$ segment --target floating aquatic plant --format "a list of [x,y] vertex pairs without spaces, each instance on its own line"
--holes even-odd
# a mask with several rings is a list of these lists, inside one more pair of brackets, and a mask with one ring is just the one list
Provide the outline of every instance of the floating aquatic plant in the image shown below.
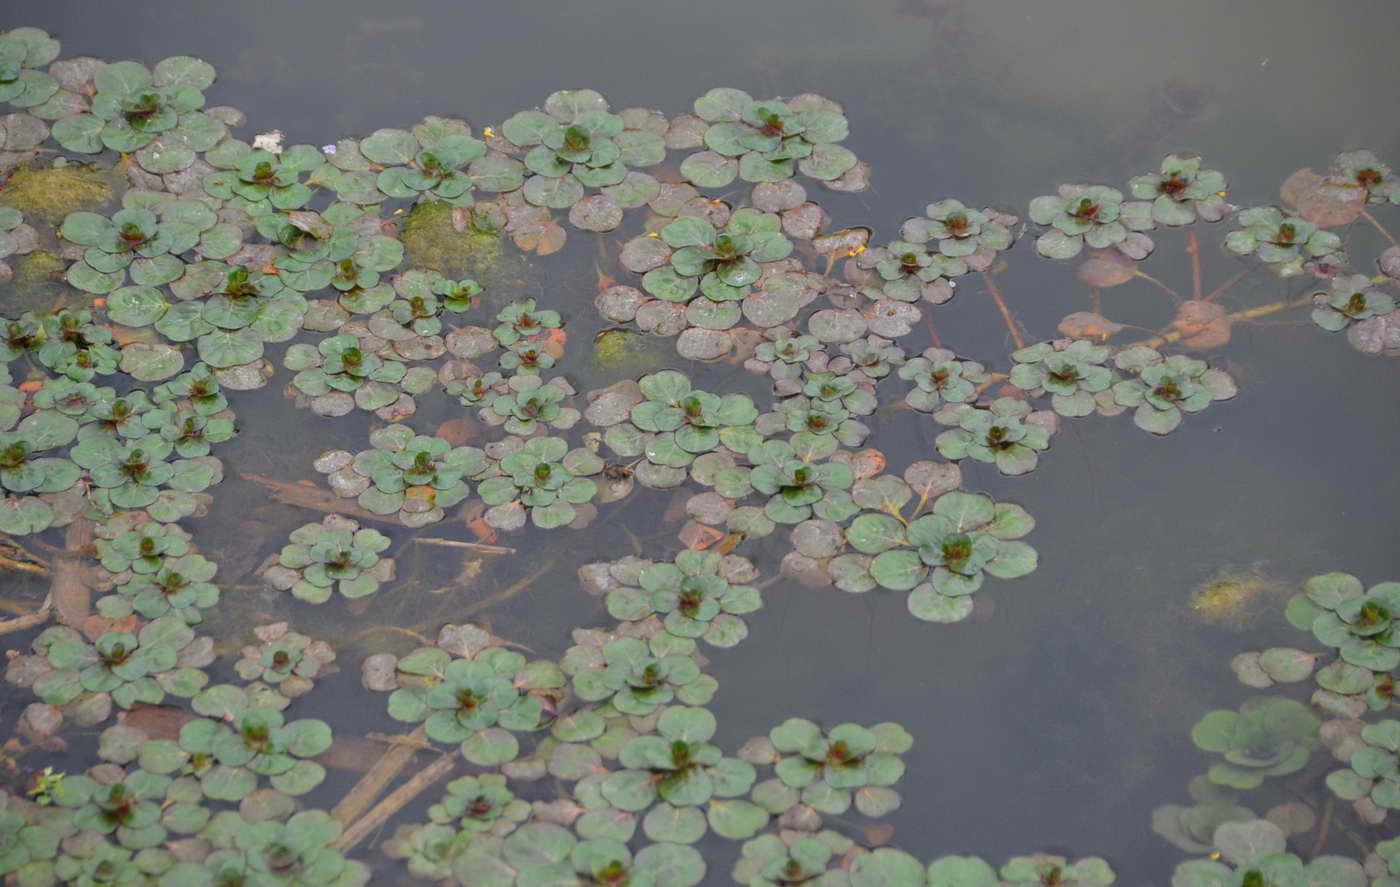
[[1133,177],[1128,184],[1134,197],[1152,201],[1151,211],[1152,219],[1159,224],[1177,226],[1189,224],[1199,218],[1207,222],[1219,221],[1232,208],[1223,198],[1227,186],[1225,176],[1216,170],[1201,169],[1201,158],[1169,154],[1163,159],[1159,172]]
[[1247,789],[1261,785],[1267,777],[1297,772],[1305,766],[1312,750],[1317,747],[1319,721],[1306,705],[1285,697],[1259,696],[1246,701],[1237,712],[1218,710],[1208,714],[1194,726],[1191,732],[1193,742],[1204,750],[1224,755],[1225,761],[1212,765],[1207,775],[1212,782],[1234,788]]
[[1048,448],[1054,424],[1038,421],[1044,417],[1033,413],[1030,405],[1024,401],[1002,396],[983,409],[964,403],[947,404],[937,412],[936,419],[945,424],[958,424],[958,428],[940,433],[934,441],[939,453],[951,461],[970,457],[981,462],[994,463],[1003,474],[1012,475],[1026,474],[1038,465],[1038,454]]
[[1238,392],[1233,379],[1223,371],[1211,368],[1204,362],[1184,355],[1163,356],[1154,349],[1144,346],[1135,346],[1119,352],[1114,359],[1117,368],[1135,374],[1136,378],[1116,382],[1112,388],[1114,403],[1126,407],[1135,407],[1134,422],[1138,427],[1155,434],[1167,434],[1179,427],[1184,413],[1197,413],[1214,401],[1229,399]]
[[1110,354],[1110,348],[1083,340],[1039,343],[1012,353],[1011,357],[1016,363],[1010,375],[1010,383],[1034,395],[1039,392],[1050,393],[1053,410],[1062,416],[1077,417],[1090,415],[1097,407],[1095,395],[1108,389],[1115,380],[1112,370],[1104,366]]
[[1395,311],[1395,302],[1393,296],[1373,286],[1371,280],[1364,275],[1356,274],[1330,278],[1328,291],[1316,293],[1313,298],[1315,306],[1312,313],[1314,323],[1326,330],[1335,332],[1344,329],[1353,323]]
[[394,579],[394,559],[379,556],[392,542],[376,529],[361,527],[357,520],[331,513],[319,523],[308,523],[291,532],[289,545],[284,545],[275,564],[264,572],[265,579],[276,588],[290,591],[296,598],[312,603],[325,603],[336,590],[341,596],[352,600],[367,596],[379,590],[381,584]]
[[1261,261],[1274,267],[1275,273],[1285,277],[1302,274],[1308,261],[1345,265],[1341,240],[1337,235],[1299,217],[1285,213],[1275,206],[1259,206],[1242,210],[1238,216],[1239,229],[1226,236],[1226,247],[1240,255],[1257,255]]
[[474,478],[487,470],[488,461],[482,450],[472,447],[454,447],[444,439],[416,434],[409,426],[396,423],[376,430],[370,434],[371,449],[353,455],[345,451],[331,451],[317,460],[317,469],[330,475],[331,488],[343,497],[355,497],[360,506],[376,514],[396,515],[405,526],[416,527],[442,520],[446,509],[470,496],[470,488],[464,478]]
[[1037,197],[1030,202],[1029,216],[1035,223],[1052,228],[1037,238],[1035,246],[1038,253],[1048,258],[1059,259],[1073,258],[1087,246],[1094,249],[1114,248],[1132,259],[1144,259],[1153,249],[1152,240],[1140,232],[1155,228],[1150,204],[1145,201],[1124,201],[1121,191],[1105,186],[1068,184],[1059,186],[1057,195]]
[[489,524],[501,529],[516,529],[523,525],[528,510],[529,519],[537,527],[548,529],[572,523],[578,515],[577,506],[587,502],[598,493],[597,483],[587,475],[595,475],[603,469],[602,460],[585,448],[570,450],[563,439],[555,437],[536,437],[524,442],[519,449],[503,457],[499,464],[500,475],[486,478],[479,486],[479,493],[489,508],[485,517]]

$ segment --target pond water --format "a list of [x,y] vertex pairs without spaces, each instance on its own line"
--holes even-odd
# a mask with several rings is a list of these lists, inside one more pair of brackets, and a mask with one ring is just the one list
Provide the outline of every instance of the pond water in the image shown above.
[[[1035,518],[1036,571],[1020,579],[987,581],[968,620],[940,625],[911,617],[903,591],[846,592],[780,575],[791,528],[738,545],[758,570],[764,606],[742,617],[749,635],[730,650],[701,644],[705,672],[717,678],[715,743],[728,755],[793,716],[822,724],[898,722],[911,736],[897,809],[877,819],[843,813],[824,824],[868,847],[868,825],[889,824],[888,844],[927,862],[953,854],[981,856],[995,865],[1036,852],[1107,859],[1122,884],[1166,884],[1187,853],[1153,832],[1154,809],[1191,802],[1185,785],[1221,759],[1192,744],[1194,723],[1266,691],[1308,701],[1313,678],[1262,692],[1240,684],[1231,657],[1272,647],[1326,649],[1284,620],[1284,605],[1309,576],[1345,570],[1369,585],[1398,577],[1394,529],[1400,516],[1400,381],[1393,358],[1365,355],[1312,323],[1306,306],[1234,323],[1227,345],[1184,351],[1230,373],[1240,391],[1161,436],[1136,428],[1130,414],[1064,419],[1035,471],[1014,477],[966,457],[961,488],[1022,506]],[[219,70],[206,104],[237,106],[249,119],[238,138],[280,128],[286,145],[325,145],[436,115],[465,118],[478,134],[561,89],[598,89],[613,105],[682,114],[712,86],[736,86],[759,98],[816,92],[842,105],[851,129],[843,143],[872,168],[870,189],[841,194],[802,180],[832,219],[826,231],[866,225],[872,249],[900,237],[900,224],[946,196],[1028,217],[1027,203],[1068,181],[1122,185],[1176,151],[1226,173],[1233,205],[1279,204],[1279,184],[1301,166],[1325,173],[1337,152],[1364,149],[1400,164],[1394,105],[1400,79],[1389,38],[1400,24],[1393,2],[1355,2],[1344,16],[1320,3],[1186,0],[1159,4],[929,0],[684,5],[631,2],[471,5],[358,3],[99,5],[11,0],[0,27],[39,26],[63,42],[63,55],[155,62],[187,53]],[[326,488],[312,461],[328,450],[360,451],[381,420],[360,409],[332,420],[293,405],[280,343],[267,348],[277,372],[264,390],[229,393],[240,433],[213,450],[225,466],[207,515],[182,520],[200,551],[221,565],[222,603],[205,617],[222,658],[211,667],[215,682],[237,682],[231,664],[253,625],[279,620],[336,644],[340,668],[288,714],[326,719],[340,738],[407,731],[359,681],[365,655],[407,652],[446,623],[473,622],[547,660],[564,656],[573,628],[614,625],[602,601],[580,590],[580,566],[632,554],[667,561],[679,551],[686,495],[640,486],[587,527],[501,533],[504,556],[424,543],[422,537],[477,541],[457,514],[418,530],[382,523],[399,576],[370,598],[312,606],[266,588],[252,571],[318,513],[276,502],[253,476]],[[1004,373],[1016,347],[988,286],[1002,293],[1028,344],[1054,338],[1062,317],[1094,307],[1126,328],[1108,342],[1121,347],[1166,326],[1194,289],[1187,229],[1158,226],[1143,278],[1095,293],[1075,276],[1079,261],[1051,261],[1034,254],[1042,226],[1015,222],[1018,241],[986,275],[969,274],[898,343],[912,358],[932,341]],[[642,209],[605,234],[569,228],[565,248],[548,256],[506,250],[467,322],[493,327],[495,313],[521,297],[561,313],[569,345],[554,371],[582,393],[670,366],[707,391],[747,393],[763,412],[774,399],[769,380],[732,361],[702,364],[677,356],[671,339],[647,338],[621,367],[600,363],[590,343],[611,324],[593,308],[602,278],[640,287],[617,254],[643,228]],[[1288,849],[1305,860],[1322,851],[1359,858],[1394,833],[1394,822],[1368,824],[1322,782],[1340,763],[1319,748],[1307,766],[1240,797],[1260,817],[1278,804],[1302,804],[1328,820],[1290,836]],[[1223,246],[1235,218],[1194,226],[1204,294],[1250,270],[1218,298],[1231,312],[1305,297],[1327,285],[1309,274],[1283,279]],[[939,460],[939,423],[898,403],[911,384],[892,374],[882,382],[870,439],[896,475],[915,460]],[[380,884],[411,880],[379,847],[399,823],[422,822],[442,788],[434,785],[357,851]],[[69,752],[27,751],[11,776],[16,791],[42,766],[77,774],[93,764],[92,728],[69,736]],[[1203,619],[1191,592],[1220,579],[1258,584],[1260,595],[1225,619]],[[1372,276],[1387,239],[1363,219],[1338,228],[1356,271]],[[405,422],[421,435],[475,412],[434,388]],[[709,835],[695,844],[709,864],[705,884],[727,884],[740,843]],[[25,611],[44,598],[47,579],[6,572],[4,599]],[[335,769],[305,802],[329,810],[357,778]],[[0,693],[0,723],[15,725],[33,691],[6,685]],[[568,796],[564,779],[510,785],[529,800]],[[737,207],[754,203],[743,180],[702,192]],[[0,284],[0,316],[18,316],[19,283]],[[27,653],[38,628],[4,637],[7,650]],[[1371,205],[1378,223],[1400,232],[1395,205]],[[803,245],[796,252],[818,274],[826,261]],[[475,425],[475,447],[504,433]],[[34,538],[61,548],[61,528]],[[586,422],[565,436],[578,447]]]

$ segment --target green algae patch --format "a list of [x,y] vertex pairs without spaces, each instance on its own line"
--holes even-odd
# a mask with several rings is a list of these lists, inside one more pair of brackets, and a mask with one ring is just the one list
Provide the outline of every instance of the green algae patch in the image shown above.
[[53,253],[45,250],[36,250],[21,257],[16,264],[13,284],[18,292],[28,294],[42,289],[50,284],[58,282],[63,271],[66,267],[65,261]]
[[656,346],[658,340],[634,331],[622,329],[607,329],[597,334],[594,339],[591,367],[601,373],[650,371],[662,366],[666,358]]
[[34,168],[22,166],[15,169],[0,191],[0,205],[14,207],[30,217],[55,225],[60,224],[67,215],[75,211],[100,209],[112,198],[114,187],[114,172],[89,166],[70,165],[61,167]]
[[403,217],[402,238],[410,267],[429,268],[450,277],[470,276],[487,286],[501,278],[504,253],[500,233],[472,225],[459,232],[453,222],[453,206],[440,202],[419,203]]

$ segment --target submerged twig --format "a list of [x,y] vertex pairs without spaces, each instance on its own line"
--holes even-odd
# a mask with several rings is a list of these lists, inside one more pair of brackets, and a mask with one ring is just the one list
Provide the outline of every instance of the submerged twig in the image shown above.
[[477,543],[434,537],[414,537],[411,541],[421,544],[467,549],[485,554],[498,555],[509,555],[516,554],[517,550],[509,547],[482,543]]
[[1397,242],[1395,237],[1376,219],[1367,210],[1362,210],[1361,217],[1365,219],[1383,235],[1390,243],[1394,244]]
[[1317,857],[1325,845],[1328,835],[1335,808],[1335,796],[1329,795],[1326,802],[1320,827],[1315,841],[1311,848],[1309,858],[1310,860]]
[[461,611],[460,616],[464,617],[509,599],[522,592],[551,570],[557,560],[557,556],[552,558],[535,570],[503,591],[483,600],[474,603]]
[[392,625],[376,625],[363,629],[351,636],[350,641],[352,643],[370,634],[378,632],[398,632],[409,636],[426,646],[434,646],[434,641],[411,629]]
[[417,751],[429,746],[427,742],[425,727],[421,725],[411,733],[390,739],[391,744],[380,758],[358,781],[354,786],[331,811],[331,816],[343,825],[348,825],[364,813],[383,790],[413,759]]
[[367,813],[348,827],[330,847],[344,853],[351,849],[429,787],[445,777],[455,768],[459,754],[455,752],[441,757],[385,797]]
[[81,560],[92,550],[94,521],[80,517],[70,523],[65,532],[65,550],[55,558],[50,593],[59,621],[71,627],[80,628],[91,612],[91,591],[83,575],[84,569]]
[[34,627],[48,621],[51,613],[52,596],[48,595],[38,609],[30,613],[10,619],[0,621],[0,635],[21,631]]

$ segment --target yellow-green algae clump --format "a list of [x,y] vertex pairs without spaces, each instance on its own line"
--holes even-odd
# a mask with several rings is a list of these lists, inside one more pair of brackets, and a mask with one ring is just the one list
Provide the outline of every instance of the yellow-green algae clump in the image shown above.
[[1192,591],[1189,607],[1195,617],[1205,623],[1239,631],[1251,626],[1261,617],[1276,611],[1278,602],[1292,591],[1286,584],[1269,576],[1257,564],[1246,568],[1232,567],[1222,568]]
[[19,210],[28,218],[35,218],[53,225],[59,225],[70,212],[100,210],[113,196],[115,176],[112,170],[100,169],[85,165],[68,165],[59,167],[36,167],[20,166],[15,168],[0,190],[0,205],[12,207]]
[[453,206],[440,202],[419,203],[403,217],[402,240],[410,266],[432,269],[450,278],[468,276],[485,286],[499,281],[504,251],[499,233],[470,225],[460,232],[456,230],[453,220]]

